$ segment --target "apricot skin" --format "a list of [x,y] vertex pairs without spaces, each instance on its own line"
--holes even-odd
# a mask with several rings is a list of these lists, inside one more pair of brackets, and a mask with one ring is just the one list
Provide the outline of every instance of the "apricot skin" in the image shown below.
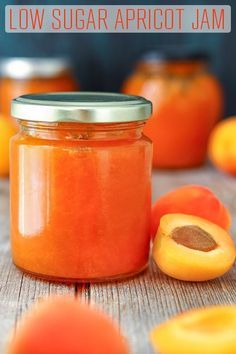
[[185,185],[169,192],[158,199],[155,203],[152,208],[152,227],[151,229],[152,237],[155,237],[160,221],[161,217],[166,214],[176,213],[180,213],[199,216],[212,222],[220,226],[226,230],[228,230],[230,226],[231,221],[229,212],[227,209],[212,191],[208,188],[204,186],[194,185]]
[[208,150],[210,159],[216,167],[225,172],[236,176],[236,138],[235,140],[236,132],[236,115],[235,117],[231,117],[217,124],[210,136],[209,142],[209,146]]
[[236,306],[228,306],[217,306],[189,311],[177,316],[158,326],[153,329],[150,334],[150,340],[156,352],[163,354],[236,354],[236,342],[235,338],[236,328]]
[[[161,218],[160,224],[153,246],[153,257],[158,267],[166,274],[176,279],[187,281],[204,281],[216,278],[227,272],[232,266],[235,260],[236,253],[234,244],[232,239],[228,233],[217,225],[199,217],[182,214],[167,214]],[[173,230],[177,228],[190,225],[194,225],[199,227],[211,236],[217,245],[218,246],[208,252],[198,250],[187,247],[176,242],[172,237]]]
[[9,174],[9,143],[12,136],[16,134],[16,129],[13,125],[11,121],[5,117],[1,115],[0,116],[0,177],[7,177]]
[[125,341],[109,318],[99,311],[83,303],[78,300],[67,297],[54,297],[36,305],[24,319],[10,345],[9,354],[90,354],[103,354],[107,353],[122,354],[128,354],[129,352]]

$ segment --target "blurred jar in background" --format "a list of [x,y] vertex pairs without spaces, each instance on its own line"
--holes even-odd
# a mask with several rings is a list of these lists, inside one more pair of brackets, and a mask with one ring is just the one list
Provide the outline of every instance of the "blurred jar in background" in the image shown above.
[[10,107],[12,99],[20,95],[30,93],[44,92],[73,91],[79,88],[73,76],[73,70],[70,61],[64,58],[14,58],[2,59],[0,62],[0,73],[1,77],[0,86],[0,111],[6,116],[10,117]]
[[220,119],[223,113],[223,96],[221,87],[216,78],[207,71],[208,62],[206,56],[197,54],[185,56],[181,55],[175,55],[168,53],[159,54],[155,52],[150,52],[143,57],[138,63],[134,72],[125,82],[123,86],[122,91],[126,93],[143,96],[153,102],[153,116],[147,123],[144,129],[144,134],[148,136],[153,142],[154,146],[153,157],[153,166],[157,168],[180,168],[193,167],[202,164],[205,160],[206,156],[207,144],[209,135],[216,122]]

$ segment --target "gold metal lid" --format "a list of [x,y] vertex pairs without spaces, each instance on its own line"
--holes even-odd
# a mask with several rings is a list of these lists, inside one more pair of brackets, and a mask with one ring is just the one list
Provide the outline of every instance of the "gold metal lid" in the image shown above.
[[57,57],[43,58],[34,58],[21,57],[17,58],[5,58],[0,60],[0,76],[15,79],[21,79],[44,78],[50,78],[59,76],[71,69],[71,63],[68,59],[64,58]]
[[127,122],[147,120],[150,116],[152,112],[152,103],[143,97],[112,93],[88,92],[62,92],[58,93],[31,94],[20,96],[12,101],[11,110],[12,116],[18,119],[23,120],[42,122],[69,122],[92,123],[110,123]]

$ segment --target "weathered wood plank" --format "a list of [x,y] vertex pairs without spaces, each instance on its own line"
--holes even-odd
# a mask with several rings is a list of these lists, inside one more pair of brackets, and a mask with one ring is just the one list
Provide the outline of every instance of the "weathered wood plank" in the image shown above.
[[176,314],[193,308],[202,307],[215,304],[236,304],[236,266],[228,274],[221,278],[216,280],[202,283],[190,283],[178,281],[170,278],[161,273],[152,262],[148,271],[142,275],[133,279],[118,283],[91,285],[90,290],[90,297],[91,301],[97,304],[120,324],[121,328],[129,340],[134,354],[153,353],[148,340],[148,333],[153,326],[166,320]]
[[[118,322],[129,340],[134,354],[149,354],[153,353],[148,340],[148,332],[155,324],[160,323],[169,318],[173,315],[191,308],[223,303],[236,304],[236,267],[223,277],[214,281],[202,283],[185,283],[167,277],[158,270],[156,266],[152,263],[148,271],[136,278],[124,281],[107,284],[73,285],[69,287],[63,285],[40,281],[24,275],[13,266],[10,259],[8,237],[9,239],[8,224],[8,193],[7,182],[0,181],[0,224],[1,228],[0,251],[0,352],[5,342],[9,329],[15,325],[21,315],[27,308],[33,302],[38,298],[47,296],[52,293],[70,293],[73,297],[75,293],[86,301],[96,303]],[[160,171],[153,174],[153,199],[162,194],[178,186],[185,184],[202,184],[210,187],[222,200],[229,208],[233,217],[232,233],[236,235],[236,179],[222,174],[207,166],[205,168],[182,171]]]

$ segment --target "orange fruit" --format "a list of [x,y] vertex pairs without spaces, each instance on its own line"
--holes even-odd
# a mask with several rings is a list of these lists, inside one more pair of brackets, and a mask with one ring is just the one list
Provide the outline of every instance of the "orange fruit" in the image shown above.
[[9,173],[9,146],[10,138],[16,133],[16,129],[13,125],[11,121],[7,119],[2,116],[0,116],[0,177],[4,177],[8,175]]
[[126,341],[116,326],[108,316],[94,307],[81,302],[77,299],[66,297],[55,297],[55,296],[35,305],[29,313],[25,317],[20,325],[18,330],[11,343],[8,354],[130,354]]
[[223,171],[232,175],[236,176],[236,138],[235,140],[236,132],[236,116],[227,119],[218,123],[212,132],[210,138],[209,142],[209,146],[208,153],[209,151],[209,156],[213,164],[219,169]]

